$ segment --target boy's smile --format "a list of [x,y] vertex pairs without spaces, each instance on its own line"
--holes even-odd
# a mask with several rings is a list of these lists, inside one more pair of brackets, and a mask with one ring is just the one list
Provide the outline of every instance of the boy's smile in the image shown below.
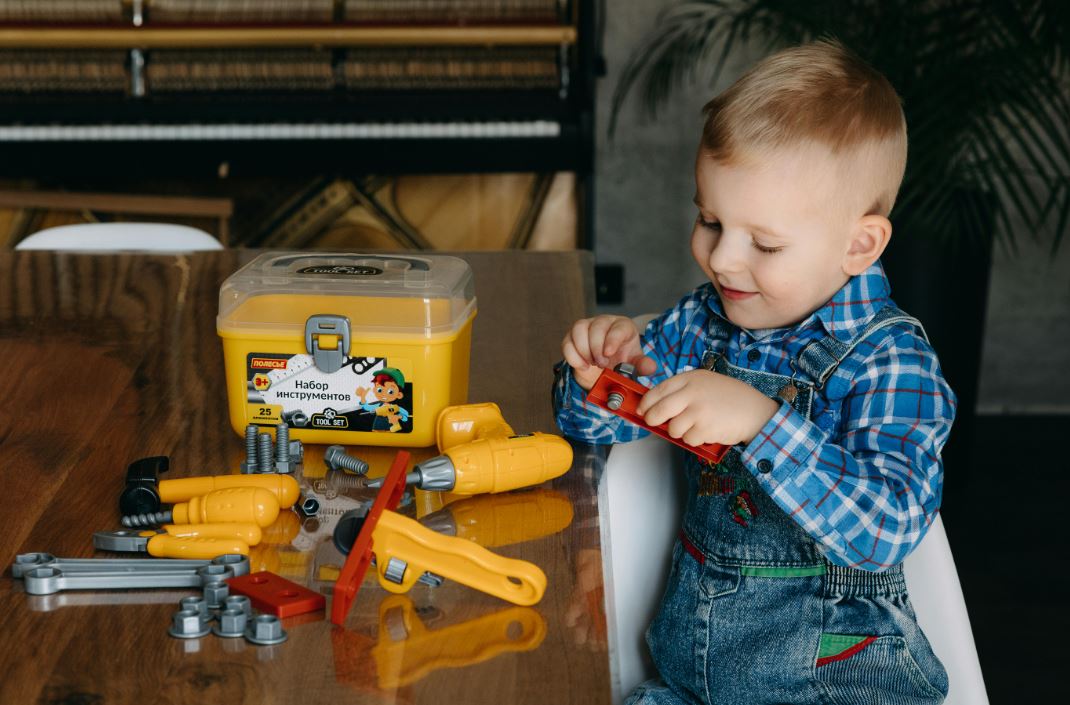
[[742,164],[725,165],[714,160],[700,150],[696,165],[696,204],[700,210],[691,237],[692,254],[719,294],[727,317],[735,324],[748,329],[779,328],[795,324],[826,303],[856,271],[845,272],[859,213],[851,213],[855,194],[836,159],[824,146],[782,150]]

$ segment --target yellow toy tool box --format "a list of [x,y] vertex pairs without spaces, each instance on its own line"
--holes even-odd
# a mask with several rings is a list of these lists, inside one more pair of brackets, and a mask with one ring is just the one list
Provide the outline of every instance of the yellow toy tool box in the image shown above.
[[435,419],[442,408],[467,401],[471,327],[477,309],[471,271],[465,260],[439,255],[370,255],[335,253],[264,253],[230,276],[221,287],[217,330],[223,343],[231,425],[241,435],[248,424],[274,426],[285,420],[293,437],[309,443],[422,447],[435,444]]

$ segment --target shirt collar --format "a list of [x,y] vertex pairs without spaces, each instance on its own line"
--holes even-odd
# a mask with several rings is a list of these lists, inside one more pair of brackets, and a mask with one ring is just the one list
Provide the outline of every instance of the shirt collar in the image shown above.
[[[819,323],[828,333],[845,342],[849,341],[862,331],[876,313],[889,302],[890,285],[881,264],[877,261],[861,274],[852,277],[835,293],[831,299],[801,322],[791,328],[803,328]],[[727,321],[720,298],[712,284],[707,284],[709,291],[707,305],[713,313]]]

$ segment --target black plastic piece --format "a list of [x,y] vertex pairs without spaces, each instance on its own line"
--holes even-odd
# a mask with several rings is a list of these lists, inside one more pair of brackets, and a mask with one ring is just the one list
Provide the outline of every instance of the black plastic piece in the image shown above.
[[149,513],[160,511],[161,503],[158,488],[158,476],[169,469],[169,456],[153,456],[139,459],[130,464],[127,471],[126,485],[119,499],[120,514],[127,515]]
[[350,550],[362,528],[370,507],[362,507],[345,512],[339,519],[336,525],[332,536],[335,547],[344,555],[348,555]]

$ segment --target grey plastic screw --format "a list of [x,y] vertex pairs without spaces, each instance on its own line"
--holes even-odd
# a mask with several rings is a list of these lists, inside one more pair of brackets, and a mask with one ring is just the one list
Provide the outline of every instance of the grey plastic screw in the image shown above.
[[219,609],[229,595],[229,586],[224,582],[220,580],[207,582],[204,586],[203,591],[203,597],[206,602],[209,609]]
[[173,637],[184,639],[198,638],[206,635],[210,632],[210,628],[206,623],[202,621],[198,612],[194,610],[180,610],[174,613],[172,625],[167,632]]
[[259,645],[269,645],[281,643],[287,639],[287,634],[282,628],[280,620],[274,615],[261,614],[252,619],[247,625],[245,631],[245,639],[251,643]]
[[245,430],[245,439],[246,457],[241,466],[241,472],[245,474],[250,474],[256,472],[257,466],[257,441],[258,427],[253,424],[248,424]]
[[266,433],[260,433],[257,440],[258,445],[257,454],[257,469],[259,473],[271,473],[274,469],[274,463],[272,441],[270,434]]
[[212,626],[212,632],[218,636],[225,638],[235,638],[244,636],[248,620],[248,616],[244,610],[240,609],[224,609],[219,616],[219,624]]
[[180,610],[191,610],[197,612],[200,616],[202,622],[206,623],[210,622],[213,618],[209,610],[207,601],[202,597],[191,596],[183,598],[180,602]]
[[324,458],[329,469],[334,470],[344,469],[359,475],[367,474],[369,467],[365,461],[347,454],[341,445],[332,445],[327,448]]
[[128,528],[158,526],[164,524],[171,523],[173,519],[173,515],[171,510],[164,510],[157,512],[123,516],[121,522],[123,526]]

